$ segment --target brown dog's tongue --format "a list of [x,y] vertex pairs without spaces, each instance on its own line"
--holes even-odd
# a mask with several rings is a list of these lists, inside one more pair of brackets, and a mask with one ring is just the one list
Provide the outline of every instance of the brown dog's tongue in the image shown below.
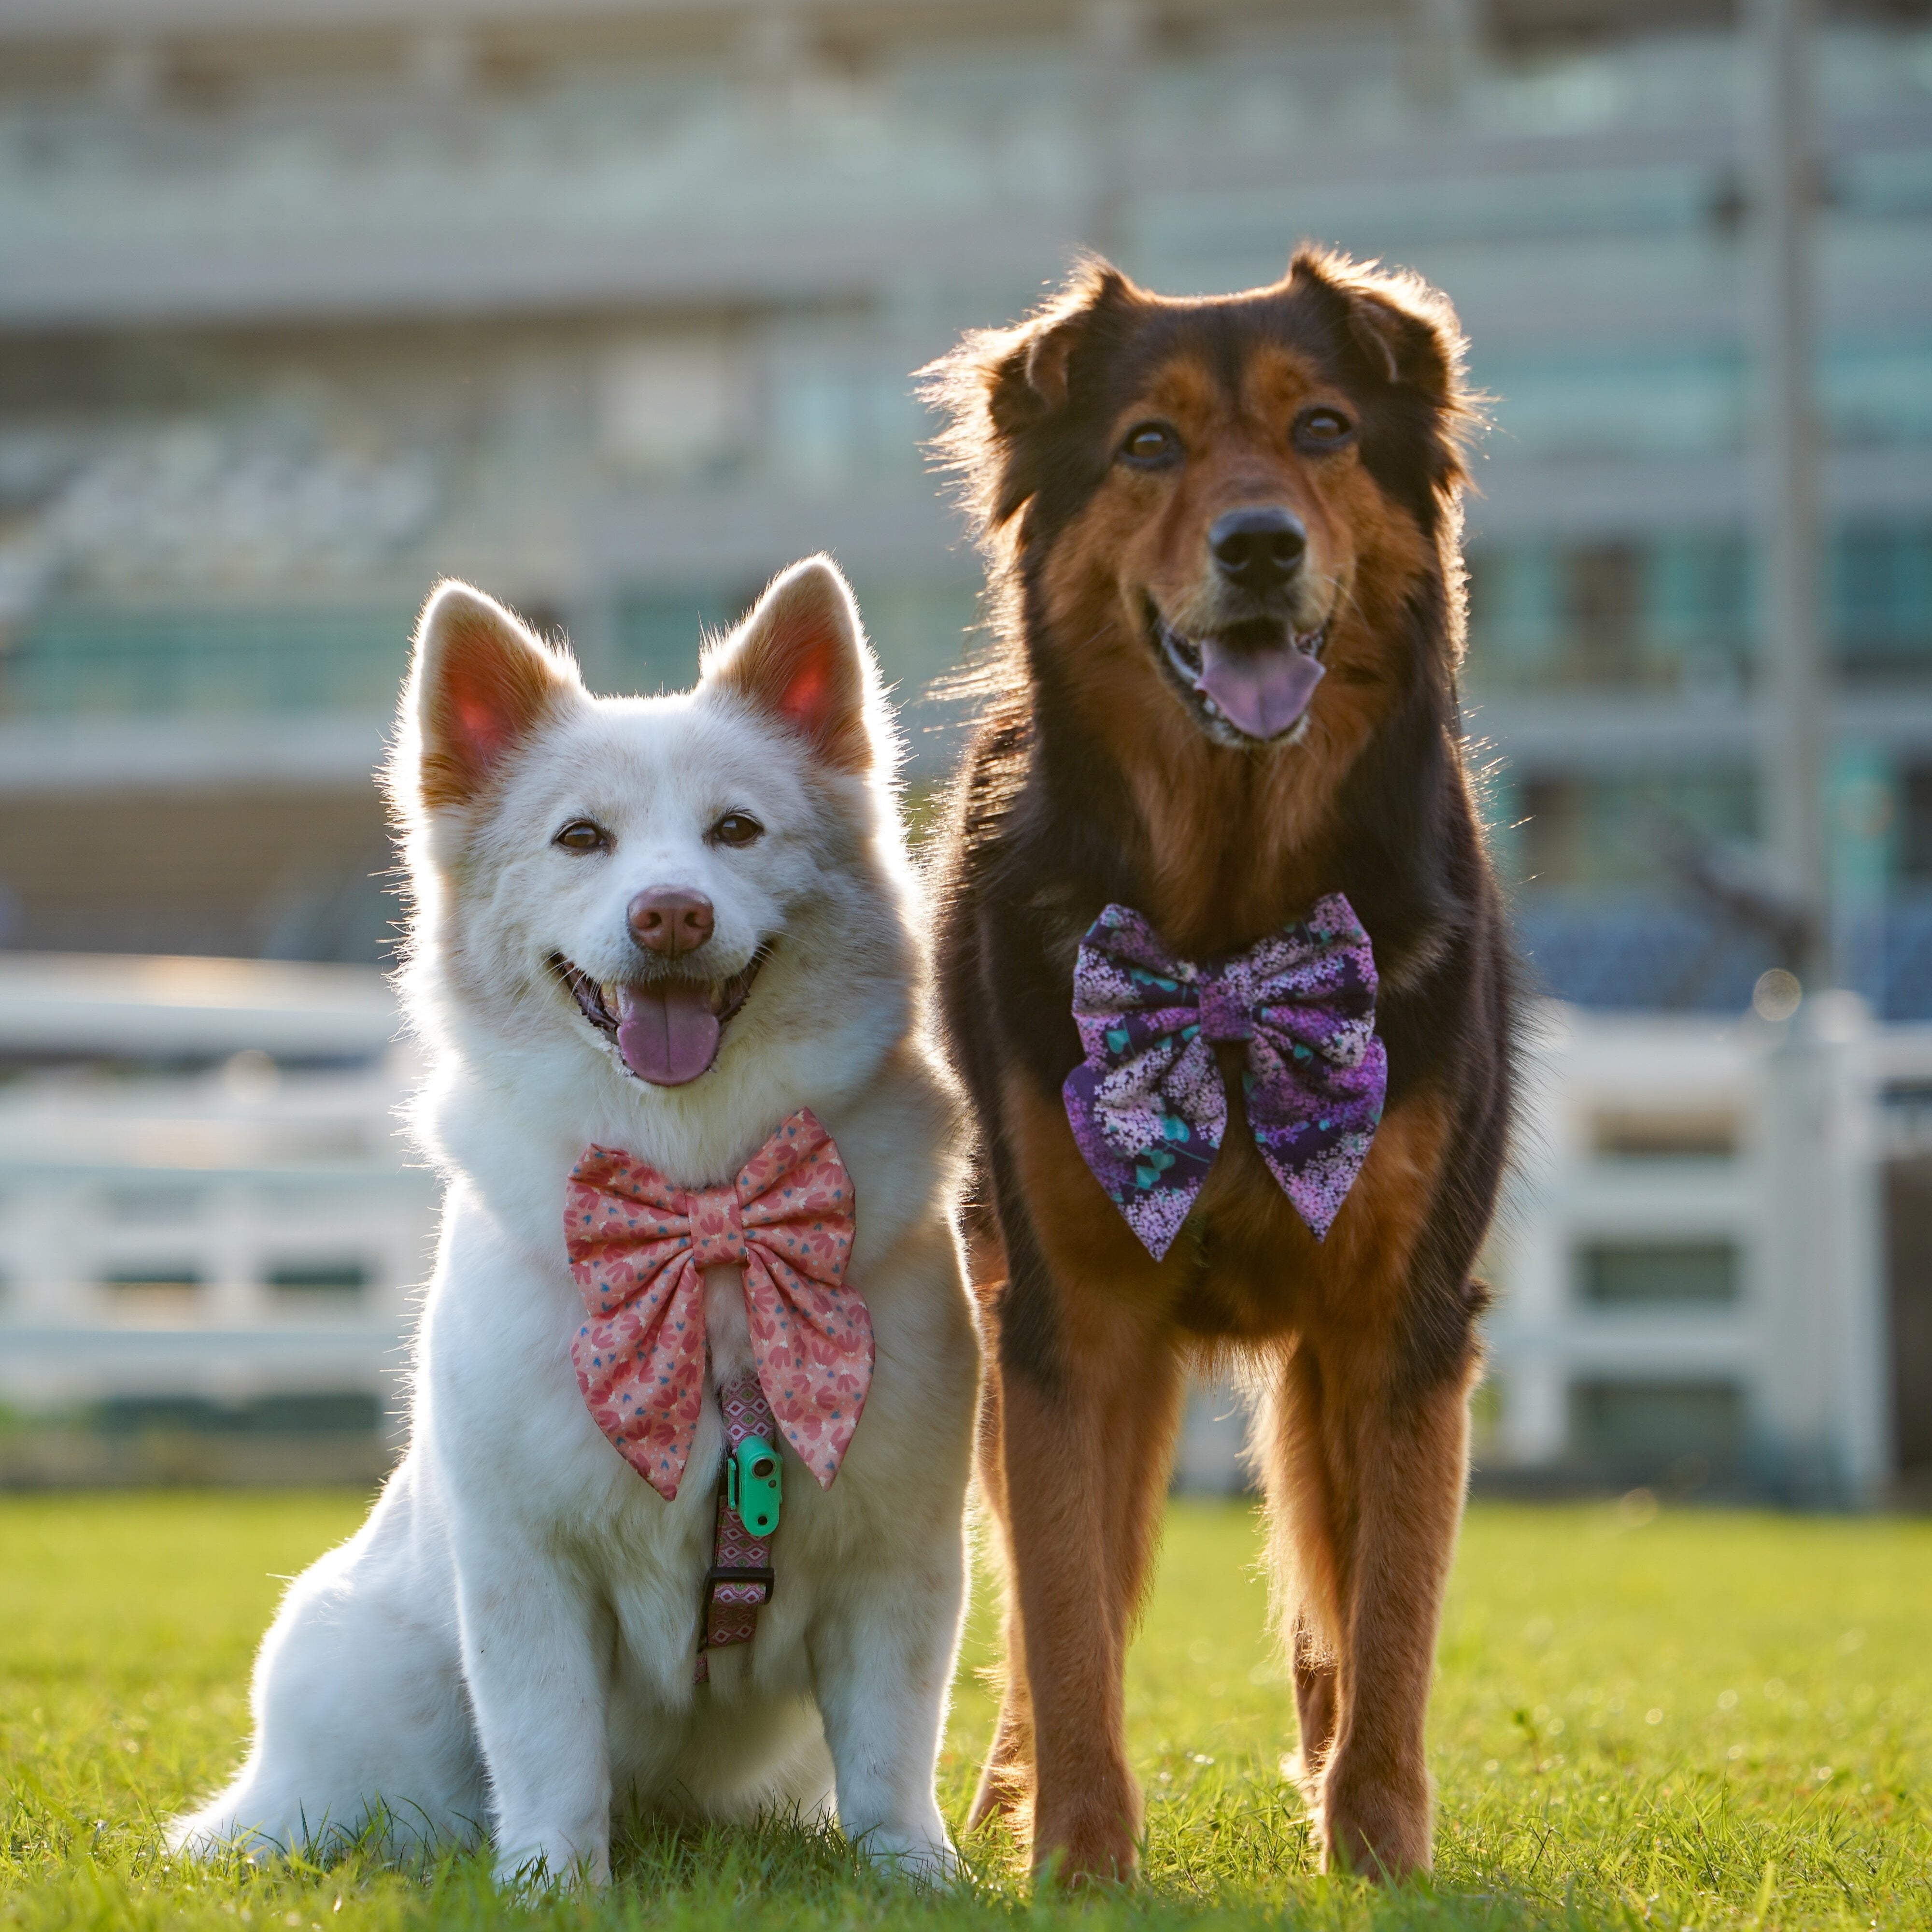
[[1194,683],[1240,731],[1256,739],[1268,740],[1294,726],[1305,713],[1325,668],[1307,653],[1287,643],[1257,650],[1232,649],[1224,640],[1210,637],[1198,641],[1203,666]]
[[636,1076],[654,1084],[676,1086],[696,1079],[710,1068],[718,1050],[722,1026],[703,986],[684,981],[620,987],[617,1043],[627,1066]]

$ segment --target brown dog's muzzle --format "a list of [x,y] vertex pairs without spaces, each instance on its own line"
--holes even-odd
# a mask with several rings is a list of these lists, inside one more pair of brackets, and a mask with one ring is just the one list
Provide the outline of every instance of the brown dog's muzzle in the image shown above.
[[1282,504],[1250,503],[1222,512],[1206,530],[1206,566],[1198,590],[1170,611],[1150,599],[1151,635],[1162,663],[1209,736],[1231,747],[1265,744],[1298,731],[1324,672],[1319,656],[1325,640],[1326,613],[1306,612],[1317,587],[1310,581],[1310,536],[1303,519]]

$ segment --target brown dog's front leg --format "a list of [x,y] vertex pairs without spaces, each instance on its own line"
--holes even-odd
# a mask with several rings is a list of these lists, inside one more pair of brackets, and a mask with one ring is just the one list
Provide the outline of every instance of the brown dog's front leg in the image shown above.
[[1142,1799],[1126,1758],[1124,1678],[1126,1646],[1156,1539],[1178,1414],[1181,1366],[1171,1336],[1118,1306],[1094,1310],[1102,1320],[1079,1325],[1078,1346],[1063,1348],[1051,1375],[1006,1369],[1001,1376],[1006,1488],[1036,1759],[1033,1852],[1036,1870],[1052,1866],[1064,1883],[1128,1876],[1136,1861]]
[[1294,1775],[1311,1809],[1318,1805],[1321,1777],[1334,1739],[1340,1694],[1336,1657],[1336,1537],[1328,1458],[1322,1441],[1322,1389],[1312,1352],[1296,1348],[1286,1352],[1264,1385],[1264,1398],[1256,1418],[1256,1437],[1268,1504],[1276,1618],[1286,1640],[1294,1688],[1300,1734]]
[[1422,1389],[1391,1389],[1379,1374],[1358,1380],[1346,1371],[1324,1375],[1324,1436],[1342,1519],[1349,1527],[1335,1552],[1340,1599],[1340,1700],[1334,1738],[1320,1784],[1319,1825],[1325,1864],[1389,1878],[1430,1867],[1432,1804],[1425,1759],[1424,1723],[1442,1600],[1461,1512],[1466,1472],[1468,1384],[1475,1367],[1474,1350],[1466,1366]]
[[1010,1818],[1022,1811],[1031,1785],[1034,1753],[1034,1725],[1029,1688],[1025,1675],[1023,1631],[1016,1605],[1010,1604],[1001,1623],[1005,1681],[994,1736],[964,1828],[974,1831],[994,1815]]

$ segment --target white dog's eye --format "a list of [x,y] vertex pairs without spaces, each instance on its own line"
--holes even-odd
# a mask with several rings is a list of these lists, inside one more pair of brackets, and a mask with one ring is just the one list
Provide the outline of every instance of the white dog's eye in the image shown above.
[[746,812],[733,811],[724,814],[712,828],[710,836],[718,844],[735,848],[748,846],[762,835],[764,827]]
[[567,823],[555,836],[553,843],[567,850],[578,853],[586,853],[608,849],[614,842],[607,831],[593,821],[580,818]]

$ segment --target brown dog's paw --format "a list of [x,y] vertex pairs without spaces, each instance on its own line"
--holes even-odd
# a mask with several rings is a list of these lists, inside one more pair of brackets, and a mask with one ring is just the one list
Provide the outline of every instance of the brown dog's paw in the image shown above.
[[1331,1773],[1324,1784],[1318,1819],[1323,1870],[1352,1872],[1380,1882],[1394,1881],[1432,1868],[1431,1807],[1426,1788],[1407,1793],[1387,1783],[1339,1777]]
[[1042,1813],[1036,1827],[1033,1866],[1036,1876],[1070,1891],[1094,1885],[1125,1882],[1134,1878],[1138,1858],[1137,1834],[1130,1814],[1122,1807],[1084,1807],[1078,1813],[1049,1821]]

